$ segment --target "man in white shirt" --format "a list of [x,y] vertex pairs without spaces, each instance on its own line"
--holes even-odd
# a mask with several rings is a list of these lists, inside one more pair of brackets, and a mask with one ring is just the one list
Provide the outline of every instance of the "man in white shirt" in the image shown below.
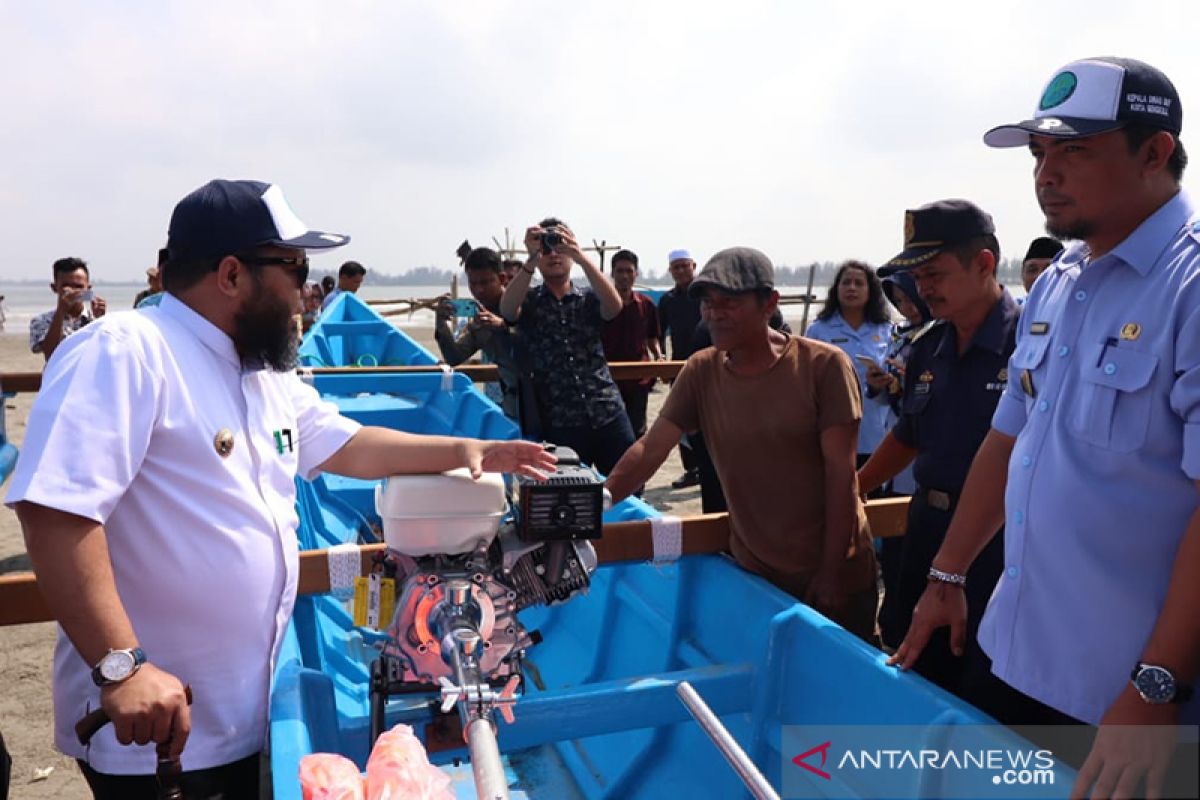
[[[294,372],[296,335],[291,323],[308,270],[306,249],[339,247],[348,237],[311,231],[291,211],[278,187],[251,181],[213,181],[179,201],[171,220],[162,305],[142,311],[109,315],[64,342],[46,371],[7,500],[19,515],[40,587],[61,626],[54,670],[56,745],[78,760],[96,798],[154,797],[155,749],[149,743],[165,743],[183,762],[186,797],[258,797],[258,756],[266,742],[268,693],[274,659],[293,607],[298,573],[294,476],[313,477],[323,470],[363,478],[461,468],[538,475],[554,461],[538,444],[418,436],[360,425],[342,417]],[[73,723],[99,705],[115,722],[83,749],[74,740]],[[185,702],[184,684],[193,689],[194,706]]]

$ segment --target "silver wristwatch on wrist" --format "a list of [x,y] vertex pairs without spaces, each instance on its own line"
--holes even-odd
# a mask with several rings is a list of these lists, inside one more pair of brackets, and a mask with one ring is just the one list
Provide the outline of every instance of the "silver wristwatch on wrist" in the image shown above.
[[92,671],[91,676],[95,684],[102,687],[122,682],[133,676],[146,661],[145,652],[139,647],[117,650],[110,649],[106,655],[96,664]]
[[1143,701],[1149,704],[1156,705],[1187,702],[1193,694],[1193,687],[1180,685],[1173,672],[1166,667],[1138,662],[1131,672],[1131,682]]

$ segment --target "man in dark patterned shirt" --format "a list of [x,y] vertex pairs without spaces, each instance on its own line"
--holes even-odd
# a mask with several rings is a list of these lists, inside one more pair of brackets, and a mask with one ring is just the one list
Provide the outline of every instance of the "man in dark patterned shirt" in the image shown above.
[[[619,392],[608,369],[601,339],[603,323],[616,317],[624,306],[619,293],[578,245],[575,235],[559,219],[549,218],[526,230],[525,242],[529,259],[508,285],[499,306],[505,319],[518,327],[531,361],[533,384],[545,440],[572,448],[585,461],[607,474],[635,439]],[[591,286],[579,289],[569,277],[574,263],[580,264]],[[531,290],[530,285],[534,271],[540,270],[543,284]]]
[[61,342],[97,318],[103,316],[106,310],[106,302],[92,292],[88,265],[81,258],[69,257],[56,260],[52,266],[53,282],[50,287],[57,297],[56,308],[32,318],[30,325],[30,346],[33,353],[42,353],[47,362]]

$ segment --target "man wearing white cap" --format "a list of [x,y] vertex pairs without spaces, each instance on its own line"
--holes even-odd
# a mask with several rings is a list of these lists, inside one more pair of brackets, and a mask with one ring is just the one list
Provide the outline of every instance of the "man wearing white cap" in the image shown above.
[[[1177,723],[1200,722],[1195,686],[1200,673],[1200,494],[1200,207],[1179,185],[1187,159],[1179,139],[1182,117],[1179,95],[1164,73],[1137,60],[1103,57],[1073,62],[1057,71],[1046,86],[1032,119],[990,130],[984,140],[992,147],[1027,147],[1034,161],[1034,186],[1050,235],[1074,241],[1035,283],[1020,320],[1007,386],[963,489],[963,494],[906,638],[893,659],[906,667],[914,663],[935,627],[951,624],[952,638],[961,648],[965,606],[961,587],[970,564],[1003,522],[1006,563],[978,633],[996,679],[988,711],[1009,724],[1101,724],[1072,796],[1162,796]],[[1171,796],[1195,796],[1195,762],[1188,766],[1191,788],[1169,787]]]
[[[166,295],[158,306],[98,320],[61,344],[43,377],[6,502],[17,510],[40,587],[61,627],[54,667],[55,735],[57,747],[77,760],[96,798],[155,798],[156,742],[183,763],[183,794],[189,798],[257,798],[258,756],[266,744],[267,702],[273,664],[292,610],[298,575],[294,478],[327,471],[363,478],[460,468],[537,474],[554,461],[539,445],[418,436],[360,425],[341,416],[295,373],[296,333],[291,324],[309,268],[306,250],[340,247],[349,237],[309,230],[292,212],[278,187],[255,181],[213,181],[179,201],[171,218],[164,278]],[[114,721],[84,748],[75,740],[74,722],[99,707]],[[185,683],[194,691],[194,706],[185,703]]]

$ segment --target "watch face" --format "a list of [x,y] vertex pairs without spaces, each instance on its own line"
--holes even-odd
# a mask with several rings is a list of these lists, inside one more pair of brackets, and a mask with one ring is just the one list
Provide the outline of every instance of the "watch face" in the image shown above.
[[105,656],[100,663],[99,670],[102,677],[109,681],[121,681],[128,677],[133,671],[135,664],[133,655],[124,651],[115,651]]
[[1138,691],[1147,702],[1154,703],[1169,703],[1174,698],[1176,691],[1176,683],[1170,672],[1162,668],[1154,666],[1145,666],[1138,673],[1134,682]]

